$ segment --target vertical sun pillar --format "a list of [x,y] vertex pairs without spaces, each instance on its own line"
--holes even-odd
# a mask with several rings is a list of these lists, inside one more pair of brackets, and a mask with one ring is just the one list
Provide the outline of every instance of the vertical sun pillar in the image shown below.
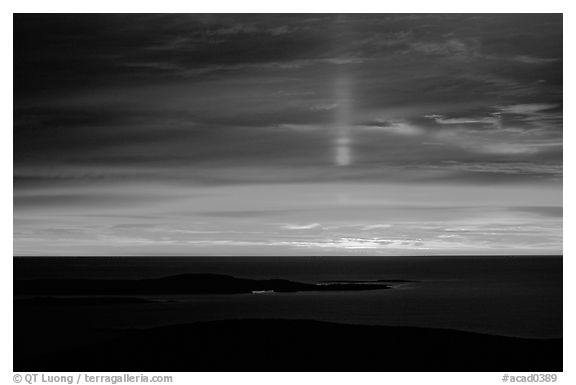
[[336,138],[335,143],[335,166],[349,166],[351,163],[350,138],[341,136]]
[[352,163],[351,140],[350,136],[351,118],[350,82],[349,76],[341,72],[336,80],[336,88],[335,92],[336,96],[336,105],[337,103],[335,121],[336,129],[333,148],[334,152],[334,163],[336,166],[343,167],[348,166]]

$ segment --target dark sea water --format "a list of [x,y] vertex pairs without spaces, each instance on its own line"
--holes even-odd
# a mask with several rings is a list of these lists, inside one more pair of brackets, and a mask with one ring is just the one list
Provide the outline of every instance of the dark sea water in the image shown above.
[[81,319],[74,320],[95,327],[147,327],[209,320],[251,318],[280,318],[309,319],[358,324],[414,326],[457,329],[502,335],[544,338],[562,336],[562,256],[493,257],[462,256],[440,257],[403,257],[116,257],[40,258],[14,257],[14,279],[64,278],[83,279],[132,279],[158,277],[187,273],[208,273],[225,274],[243,278],[282,278],[295,281],[403,279],[417,282],[399,285],[390,290],[350,292],[315,292],[260,294],[196,295],[161,297],[148,297],[159,301],[147,304],[109,305],[76,313]]

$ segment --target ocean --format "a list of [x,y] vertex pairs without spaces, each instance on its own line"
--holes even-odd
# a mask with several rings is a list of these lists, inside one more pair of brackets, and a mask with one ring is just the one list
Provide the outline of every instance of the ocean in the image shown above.
[[254,294],[147,296],[153,303],[115,304],[75,310],[75,322],[91,327],[110,328],[150,327],[212,320],[257,318],[278,319],[303,319],[367,325],[410,326],[453,329],[499,335],[538,338],[562,338],[562,256],[461,256],[439,257],[434,256],[360,257],[61,257],[14,257],[14,279],[136,279],[168,276],[186,273],[211,273],[258,279],[280,278],[309,283],[328,280],[367,280],[390,279],[409,280],[414,282],[395,285],[394,289],[369,291],[279,293],[260,295]]

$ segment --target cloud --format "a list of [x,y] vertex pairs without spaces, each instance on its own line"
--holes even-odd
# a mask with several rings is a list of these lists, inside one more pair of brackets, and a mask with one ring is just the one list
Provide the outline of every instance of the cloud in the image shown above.
[[422,135],[425,131],[419,127],[409,123],[405,121],[374,121],[358,126],[357,128],[364,130],[374,131],[393,134],[395,135],[410,136]]
[[281,226],[284,228],[290,230],[308,230],[317,228],[321,226],[319,223],[311,223],[309,224],[288,224]]
[[447,56],[451,58],[451,59],[472,56],[476,55],[477,52],[474,46],[457,39],[447,39],[449,40],[438,42],[414,42],[410,44],[411,50],[426,54]]
[[519,62],[529,64],[545,64],[554,63],[559,61],[559,59],[555,58],[543,58],[531,56],[523,55],[519,55],[521,56],[517,56],[513,59]]
[[562,176],[562,166],[555,164],[520,162],[510,162],[490,163],[486,162],[482,163],[460,162],[446,162],[439,167],[446,169],[451,169],[460,171],[484,173],[493,173],[511,175],[535,175],[550,175],[560,177]]
[[[14,16],[14,193],[15,247],[18,253],[90,254],[143,253],[234,253],[236,249],[294,253],[410,250],[467,248],[485,250],[521,248],[522,244],[559,245],[551,230],[533,231],[534,244],[515,232],[508,241],[485,233],[482,237],[438,238],[453,220],[476,226],[476,215],[485,215],[488,206],[502,206],[489,214],[505,213],[503,221],[537,213],[538,209],[517,213],[508,207],[561,207],[562,153],[562,15],[539,14],[465,15],[454,14],[278,15],[263,14],[113,15],[19,14]],[[347,104],[347,140],[352,162],[346,167],[334,167],[333,155],[339,115]],[[338,100],[338,78],[350,78],[345,104]],[[544,208],[542,218],[559,220]]]
[[[413,206],[409,209],[397,206],[383,211],[377,207],[366,208],[372,217],[365,215],[358,209],[343,211],[336,206],[327,209],[283,214],[295,218],[306,216],[322,219],[322,226],[313,226],[321,222],[290,225],[306,231],[295,231],[268,220],[266,215],[212,220],[185,213],[167,218],[165,210],[159,212],[152,206],[147,213],[160,216],[148,218],[127,218],[125,210],[115,209],[117,225],[109,223],[113,219],[91,216],[91,223],[86,222],[86,216],[77,217],[78,222],[73,225],[68,214],[60,209],[50,216],[44,215],[44,220],[24,216],[22,212],[16,217],[19,228],[14,235],[18,253],[53,255],[99,255],[103,253],[156,253],[164,255],[188,254],[201,255],[212,253],[219,255],[235,254],[264,255],[274,252],[284,255],[331,255],[359,251],[377,254],[384,252],[394,255],[400,254],[460,251],[494,253],[506,249],[530,248],[532,253],[561,247],[561,206],[484,206],[480,209],[466,206],[461,208]],[[388,218],[394,225],[377,223],[383,217]],[[68,225],[58,224],[64,220]]]
[[449,118],[445,118],[444,116],[432,114],[433,115],[427,115],[424,117],[430,118],[436,121],[437,123],[442,124],[488,124],[495,125],[499,124],[499,118],[491,116],[489,117],[471,117]]
[[525,115],[531,115],[540,113],[547,110],[553,109],[559,106],[555,104],[539,103],[534,103],[532,104],[520,104],[504,106],[500,106],[496,107],[499,111],[503,113]]
[[374,238],[350,238],[346,237],[343,238],[331,240],[312,242],[294,242],[290,244],[294,246],[306,248],[335,249],[387,249],[392,248],[409,249],[413,250],[418,249],[425,249],[424,243],[419,240],[393,240]]

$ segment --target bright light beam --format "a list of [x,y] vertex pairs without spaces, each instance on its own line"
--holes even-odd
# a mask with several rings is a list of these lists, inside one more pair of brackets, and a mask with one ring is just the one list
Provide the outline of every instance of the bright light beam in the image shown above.
[[343,167],[348,166],[352,163],[351,140],[350,136],[351,118],[350,81],[349,77],[341,73],[336,81],[336,100],[337,104],[336,117],[336,133],[334,141],[334,163],[336,166]]

